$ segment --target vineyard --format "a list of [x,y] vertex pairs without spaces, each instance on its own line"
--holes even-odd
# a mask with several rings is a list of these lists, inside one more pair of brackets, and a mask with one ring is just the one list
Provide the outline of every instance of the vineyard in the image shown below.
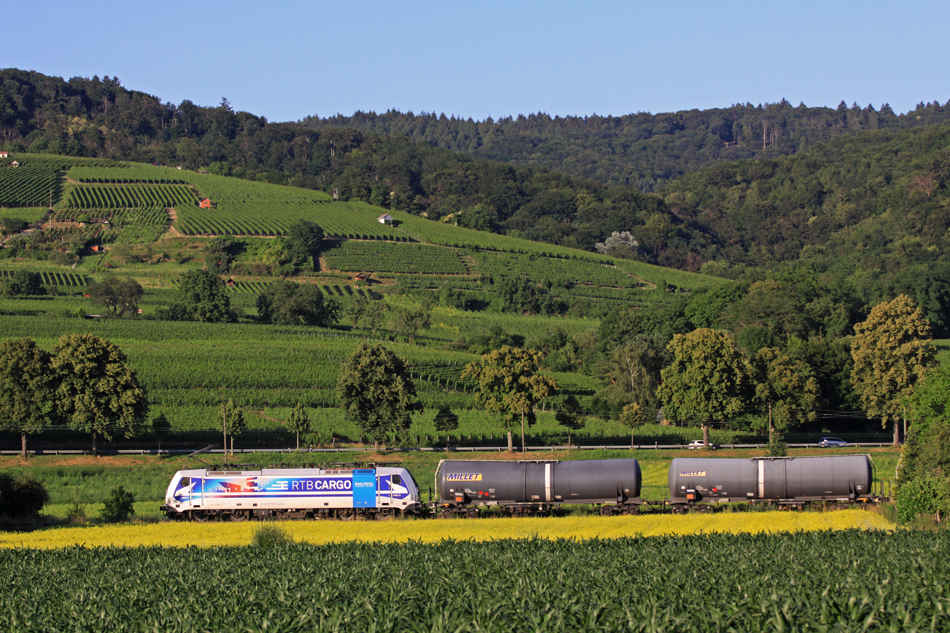
[[199,201],[193,189],[185,185],[163,185],[138,184],[134,185],[74,185],[67,188],[66,194],[60,207],[71,209],[99,209],[157,207],[168,208],[172,207],[185,208],[197,205]]
[[[48,286],[55,286],[63,288],[85,288],[89,283],[88,278],[83,275],[72,273],[49,271],[42,271],[37,273],[41,276],[43,285]],[[15,271],[0,269],[0,279],[8,277],[13,277]]]
[[331,268],[344,271],[359,272],[393,272],[442,275],[463,275],[468,272],[465,265],[454,250],[442,247],[419,244],[398,244],[383,242],[364,242],[346,241],[322,253]]
[[[0,207],[49,207],[51,203],[56,204],[63,194],[64,172],[74,165],[85,165],[91,167],[99,167],[116,164],[112,161],[97,159],[86,159],[36,154],[18,154],[13,158],[0,160]],[[18,167],[11,167],[14,160],[19,163]]]

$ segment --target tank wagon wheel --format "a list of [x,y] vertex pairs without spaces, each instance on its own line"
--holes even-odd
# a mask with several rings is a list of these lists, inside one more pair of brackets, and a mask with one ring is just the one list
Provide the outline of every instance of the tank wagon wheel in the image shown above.
[[673,513],[676,514],[681,515],[686,513],[687,509],[686,507],[677,505],[673,507]]
[[446,508],[442,510],[438,513],[438,517],[444,519],[451,518],[454,514],[451,509]]
[[635,516],[639,514],[639,508],[636,506],[625,506],[623,513],[627,515]]
[[468,518],[478,518],[480,513],[478,508],[472,507],[465,510],[465,516]]
[[607,517],[605,516],[610,516],[614,514],[614,509],[610,506],[602,506],[599,511],[600,516]]

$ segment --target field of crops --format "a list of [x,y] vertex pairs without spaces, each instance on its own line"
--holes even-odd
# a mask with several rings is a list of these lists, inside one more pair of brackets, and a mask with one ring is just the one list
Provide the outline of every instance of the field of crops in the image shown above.
[[4,589],[0,597],[0,625],[4,630],[241,631],[707,631],[942,631],[950,627],[950,570],[945,563],[950,552],[949,533],[848,531],[768,535],[764,534],[680,536],[581,541],[534,539],[392,544],[295,545],[264,547],[163,548],[75,548],[40,551],[25,548],[0,550],[0,563],[6,571]]
[[[859,509],[822,512],[794,512],[782,511],[676,515],[667,513],[616,517],[587,516],[456,519],[373,521],[292,521],[282,524],[282,528],[295,542],[322,545],[338,543],[437,543],[444,540],[486,542],[504,539],[568,539],[579,540],[706,534],[770,534],[854,529],[893,531],[897,526],[879,514]],[[0,533],[0,547],[23,547],[41,549],[76,547],[186,547],[249,546],[260,523],[214,523],[203,525],[187,522],[158,522],[86,527],[72,526],[25,533]]]

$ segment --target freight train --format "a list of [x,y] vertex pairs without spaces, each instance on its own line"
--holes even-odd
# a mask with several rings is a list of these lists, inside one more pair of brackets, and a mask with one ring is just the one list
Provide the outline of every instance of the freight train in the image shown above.
[[[171,518],[203,521],[214,518],[237,520],[271,517],[292,518],[388,518],[407,514],[474,517],[490,507],[514,514],[544,513],[572,504],[599,504],[601,515],[636,514],[649,504],[641,499],[642,477],[638,460],[630,459],[568,461],[440,461],[435,476],[436,500],[424,504],[417,485],[408,469],[382,466],[367,468],[344,467],[216,471],[207,469],[178,471],[171,480],[162,510]],[[871,493],[873,475],[870,457],[862,455],[837,456],[733,459],[701,458],[675,458],[671,463],[668,481],[669,498],[663,504],[678,512],[696,506],[707,509],[711,504],[730,502],[772,503],[796,508],[811,502],[855,503],[882,500]]]

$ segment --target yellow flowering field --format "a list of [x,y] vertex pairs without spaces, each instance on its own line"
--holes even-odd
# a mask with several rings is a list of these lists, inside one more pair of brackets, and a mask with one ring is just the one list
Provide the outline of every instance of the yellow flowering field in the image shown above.
[[[414,541],[430,543],[448,539],[484,541],[527,538],[566,539],[616,538],[634,536],[687,535],[705,533],[770,533],[853,529],[872,530],[893,530],[897,527],[881,515],[862,510],[844,510],[831,512],[801,512],[787,511],[675,515],[667,514],[607,517],[589,516],[574,517],[516,518],[374,521],[289,521],[278,524],[297,542],[320,544],[354,541],[369,542],[401,542]],[[196,546],[200,547],[249,545],[260,522],[232,523],[194,523],[163,522],[81,527],[66,527],[20,533],[0,533],[0,547],[49,549],[74,546],[97,547],[113,546],[122,547],[153,546],[176,547]]]

